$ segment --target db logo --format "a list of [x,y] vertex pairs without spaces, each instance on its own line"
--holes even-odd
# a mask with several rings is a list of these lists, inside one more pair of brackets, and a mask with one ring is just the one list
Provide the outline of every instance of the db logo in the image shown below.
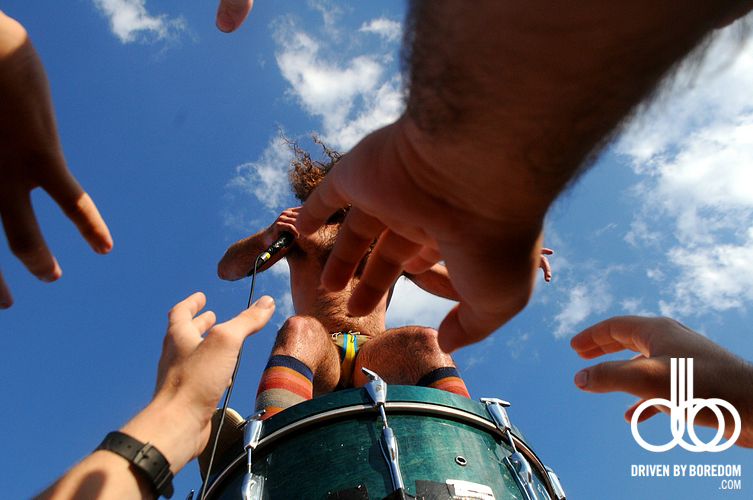
[[[645,401],[638,406],[632,417],[631,428],[633,436],[637,443],[645,449],[654,452],[661,452],[669,450],[679,444],[686,450],[697,452],[708,451],[715,452],[722,451],[732,446],[739,436],[741,429],[741,422],[739,414],[733,406],[726,401],[717,398],[703,399],[693,397],[693,358],[671,358],[671,401],[660,398],[655,398]],[[672,440],[666,444],[658,446],[647,443],[639,434],[637,425],[639,416],[646,407],[659,404],[670,408]],[[701,442],[696,435],[693,426],[695,416],[702,408],[710,408],[716,416],[719,423],[718,431],[713,439],[707,443]],[[723,436],[725,425],[724,417],[718,406],[726,408],[732,415],[735,423],[735,431],[729,440],[721,445],[717,445]],[[687,409],[687,427],[688,433],[693,443],[687,443],[684,439],[686,422],[684,417]],[[687,360],[687,386],[686,382],[686,365]],[[678,377],[678,360],[679,362],[679,380]]]

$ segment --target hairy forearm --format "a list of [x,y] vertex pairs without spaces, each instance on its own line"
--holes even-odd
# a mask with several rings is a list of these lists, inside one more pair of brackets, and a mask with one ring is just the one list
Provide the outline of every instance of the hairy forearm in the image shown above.
[[665,74],[717,27],[751,9],[751,1],[671,1],[624,0],[559,2],[535,1],[465,2],[457,0],[413,0],[409,16],[406,46],[410,85],[407,114],[430,139],[438,154],[446,157],[444,147],[457,152],[455,162],[470,161],[504,166],[504,182],[512,184],[512,189],[530,192],[519,200],[533,210],[543,210],[610,138],[623,119],[654,91]]
[[[266,250],[273,241],[270,241],[268,228],[235,243],[228,248],[218,265],[218,274],[221,279],[230,280],[237,280],[246,277],[252,269],[257,258],[262,252]],[[262,271],[267,269],[281,258],[282,254],[277,254],[258,270]]]
[[[148,481],[122,457],[110,451],[100,450],[91,454],[71,469],[59,480],[35,499],[39,500],[98,499],[154,499],[156,495]],[[163,454],[170,464],[172,473],[176,474],[198,453],[200,426],[185,416],[188,409],[180,407],[173,401],[165,402],[163,398],[156,398],[153,402],[123,427],[120,431],[144,443],[150,442]]]

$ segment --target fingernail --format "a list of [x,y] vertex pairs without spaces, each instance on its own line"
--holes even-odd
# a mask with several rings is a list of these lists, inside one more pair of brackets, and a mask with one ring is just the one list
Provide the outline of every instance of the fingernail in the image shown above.
[[574,382],[577,387],[582,389],[587,387],[588,381],[588,372],[586,368],[577,373],[574,379]]
[[216,23],[217,28],[226,33],[232,32],[235,28],[235,23],[233,18],[228,14],[224,12],[220,12],[217,16]]
[[102,243],[101,243],[96,246],[95,251],[99,254],[106,254],[110,252],[112,250],[113,246],[112,244]]
[[268,296],[264,296],[260,298],[252,305],[256,307],[263,309],[268,309],[274,306],[274,301],[272,297]]
[[44,282],[49,283],[53,282],[57,280],[61,277],[62,273],[61,271],[54,271],[51,273],[40,276],[39,277],[40,280]]

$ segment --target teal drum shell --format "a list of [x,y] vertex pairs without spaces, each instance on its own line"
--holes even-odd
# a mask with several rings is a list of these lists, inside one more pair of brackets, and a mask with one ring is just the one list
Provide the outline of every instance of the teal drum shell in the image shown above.
[[[309,499],[326,500],[331,494],[359,487],[367,489],[370,500],[383,499],[392,492],[390,472],[379,445],[383,424],[379,412],[373,405],[364,389],[352,389],[328,394],[293,406],[265,421],[260,441],[253,453],[253,474],[264,477],[263,500]],[[407,493],[414,495],[429,482],[445,484],[449,481],[463,481],[491,488],[495,499],[525,499],[504,460],[513,452],[506,435],[499,431],[489,416],[485,405],[451,393],[425,387],[389,386],[385,412],[398,444],[400,468]],[[217,459],[206,498],[210,500],[235,500],[241,498],[242,481],[247,468],[247,457],[239,440]],[[545,468],[521,434],[514,427],[512,435],[517,450],[524,454],[533,469],[538,500],[554,498]]]

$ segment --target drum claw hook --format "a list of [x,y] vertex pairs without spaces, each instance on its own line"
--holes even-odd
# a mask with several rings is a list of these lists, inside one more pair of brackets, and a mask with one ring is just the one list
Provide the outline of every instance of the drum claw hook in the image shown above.
[[387,395],[387,384],[374,372],[364,367],[360,368],[364,374],[370,381],[364,386],[368,394],[375,406],[385,406]]

